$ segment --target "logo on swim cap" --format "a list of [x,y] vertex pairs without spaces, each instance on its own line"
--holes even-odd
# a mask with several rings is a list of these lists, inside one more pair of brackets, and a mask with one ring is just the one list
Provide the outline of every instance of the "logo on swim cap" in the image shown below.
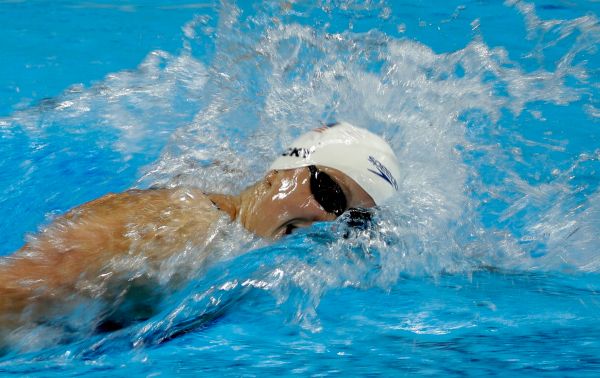
[[387,181],[397,192],[398,186],[396,181],[392,174],[387,167],[386,167],[380,162],[372,156],[369,156],[368,160],[376,167],[378,171],[375,171],[371,169],[367,169],[371,172],[377,175]]

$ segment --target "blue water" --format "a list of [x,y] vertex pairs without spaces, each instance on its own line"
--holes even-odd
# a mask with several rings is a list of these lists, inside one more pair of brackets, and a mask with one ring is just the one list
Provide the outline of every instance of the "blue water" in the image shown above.
[[[69,209],[104,194],[136,187],[189,185],[233,194],[261,177],[270,161],[292,138],[322,122],[344,119],[386,136],[402,161],[401,193],[377,212],[374,230],[348,233],[342,221],[315,225],[274,243],[260,241],[231,224],[219,237],[212,260],[189,276],[185,284],[157,305],[157,316],[112,333],[91,333],[98,304],[92,300],[55,322],[15,331],[14,344],[0,359],[0,374],[8,376],[108,376],[274,375],[597,376],[600,372],[600,114],[599,3],[595,1],[318,1],[82,2],[0,1],[0,152],[0,255],[10,255],[35,231]],[[183,255],[165,270],[189,263]]]

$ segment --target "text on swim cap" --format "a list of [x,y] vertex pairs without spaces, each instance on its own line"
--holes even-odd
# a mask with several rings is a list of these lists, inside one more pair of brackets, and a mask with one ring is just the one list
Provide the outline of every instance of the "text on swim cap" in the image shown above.
[[398,186],[396,181],[392,174],[387,167],[386,167],[380,162],[372,156],[369,156],[368,160],[377,168],[377,172],[371,169],[367,169],[371,172],[377,175],[385,180],[396,190],[398,190]]
[[314,148],[291,147],[290,147],[281,155],[283,156],[298,157],[304,159],[308,158],[310,155],[314,150]]

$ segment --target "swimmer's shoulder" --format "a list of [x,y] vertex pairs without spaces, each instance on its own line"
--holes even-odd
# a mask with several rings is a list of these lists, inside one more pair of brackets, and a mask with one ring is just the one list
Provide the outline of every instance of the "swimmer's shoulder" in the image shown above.
[[119,193],[109,193],[103,196],[79,206],[79,208],[104,207],[110,207],[143,204],[150,206],[161,203],[168,204],[183,204],[193,206],[206,206],[217,209],[207,195],[201,189],[190,187],[176,187],[173,188],[130,189]]
[[171,218],[175,216],[207,216],[211,218],[217,218],[221,212],[204,192],[198,188],[188,187],[177,187],[173,188],[132,189],[117,193],[109,193],[101,197],[83,204],[71,210],[64,215],[65,220],[74,221],[78,219],[91,217],[96,218],[109,219],[137,217],[140,222],[149,217]]
[[175,187],[177,188],[161,189],[156,189],[160,191],[160,195],[166,198],[169,203],[191,210],[189,211],[196,211],[216,213],[220,213],[219,209],[207,194],[198,188],[188,187]]

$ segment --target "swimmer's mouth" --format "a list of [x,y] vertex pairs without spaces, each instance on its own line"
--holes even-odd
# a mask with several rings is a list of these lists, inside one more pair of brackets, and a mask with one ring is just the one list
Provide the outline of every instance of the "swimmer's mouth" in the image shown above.
[[[372,219],[373,215],[371,210],[363,208],[350,208],[342,215],[342,219],[349,227],[357,229],[364,230],[370,228],[372,224]],[[289,235],[293,233],[299,226],[289,223],[291,224],[286,225],[284,230],[283,235]]]
[[292,234],[293,231],[298,228],[298,226],[291,224],[290,224],[285,227],[284,235],[288,235]]

